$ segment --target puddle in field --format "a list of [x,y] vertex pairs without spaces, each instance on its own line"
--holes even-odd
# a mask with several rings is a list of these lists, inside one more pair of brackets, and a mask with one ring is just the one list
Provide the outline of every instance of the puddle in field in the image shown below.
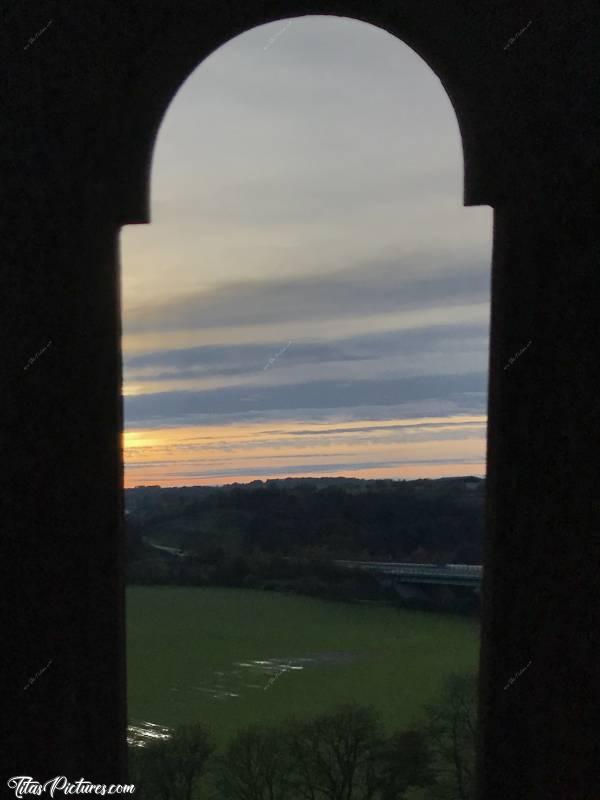
[[238,666],[271,675],[276,672],[298,670],[302,670],[307,667],[328,664],[348,663],[355,658],[351,653],[341,652],[333,652],[331,653],[321,653],[309,656],[293,658],[281,659],[274,658],[266,660],[255,660],[247,662],[236,662],[236,666]]
[[[238,698],[249,690],[258,691],[266,691],[280,678],[291,680],[291,675],[316,666],[347,664],[355,660],[356,655],[348,652],[327,652],[292,658],[275,658],[232,662],[233,669],[210,672],[199,678],[198,685],[183,686],[179,684],[168,688],[173,695],[174,705],[186,705],[193,694],[199,693],[210,701],[221,701],[233,698]],[[134,720],[127,728],[127,743],[132,746],[143,747],[154,741],[170,739],[173,732],[173,728],[146,721]]]
[[248,690],[265,691],[279,678],[287,673],[296,673],[314,666],[333,665],[349,663],[356,657],[352,654],[347,652],[314,653],[303,657],[287,658],[275,658],[234,662],[230,670],[212,672],[203,680],[199,680],[197,685],[185,687],[179,686],[170,687],[172,692],[188,694],[192,692],[202,692],[208,699],[217,701],[240,697]]
[[134,724],[128,725],[127,732],[127,744],[132,746],[143,747],[152,742],[159,740],[167,740],[172,734],[172,729],[170,728],[146,721],[134,721]]

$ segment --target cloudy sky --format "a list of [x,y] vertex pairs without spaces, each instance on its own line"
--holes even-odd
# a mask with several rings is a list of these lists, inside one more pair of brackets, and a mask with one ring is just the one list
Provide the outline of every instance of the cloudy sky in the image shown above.
[[154,152],[150,225],[125,227],[121,234],[126,486],[217,484],[274,477],[333,475],[404,478],[485,474],[485,456],[492,212],[488,207],[462,207],[462,151],[456,117],[441,84],[427,65],[398,38],[364,23],[337,17],[303,17],[254,28],[212,53],[183,84],[163,120]]

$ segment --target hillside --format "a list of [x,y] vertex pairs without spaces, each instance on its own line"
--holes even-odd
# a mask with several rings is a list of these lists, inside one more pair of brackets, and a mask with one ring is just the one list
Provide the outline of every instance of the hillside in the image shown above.
[[403,481],[329,477],[325,478],[290,478],[214,487],[162,488],[158,486],[138,487],[124,491],[128,527],[146,542],[176,548],[197,556],[233,556],[266,554],[278,556],[474,563],[482,562],[483,513],[485,481],[474,477]]

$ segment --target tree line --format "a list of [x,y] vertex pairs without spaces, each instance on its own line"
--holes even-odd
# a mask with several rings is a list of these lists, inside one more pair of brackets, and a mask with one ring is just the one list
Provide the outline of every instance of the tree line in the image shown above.
[[474,478],[404,481],[339,479],[290,479],[255,483],[245,486],[132,489],[126,491],[126,501],[132,518],[142,524],[149,535],[168,537],[171,544],[184,550],[220,546],[239,555],[249,555],[256,552],[285,556],[367,560],[419,560],[432,562],[482,563],[484,481]]
[[379,715],[372,707],[347,704],[309,720],[287,719],[275,725],[252,725],[240,730],[222,751],[218,751],[209,729],[201,723],[179,727],[170,739],[153,743],[143,748],[130,748],[129,779],[136,784],[136,796],[144,800],[403,800],[411,789],[422,788],[425,800],[473,800],[475,789],[475,757],[477,733],[476,703],[478,679],[471,673],[449,676],[436,700],[424,708],[424,722],[418,727],[386,734]]
[[258,553],[248,556],[231,556],[220,550],[215,553],[193,554],[184,559],[163,555],[148,547],[143,553],[127,562],[127,580],[128,584],[195,586],[213,586],[293,593],[326,600],[356,603],[376,603],[395,606],[403,609],[477,615],[480,607],[479,597],[470,588],[454,587],[449,592],[445,587],[427,586],[411,587],[408,596],[392,586],[382,583],[374,574],[358,568],[346,568],[324,559],[290,559]]

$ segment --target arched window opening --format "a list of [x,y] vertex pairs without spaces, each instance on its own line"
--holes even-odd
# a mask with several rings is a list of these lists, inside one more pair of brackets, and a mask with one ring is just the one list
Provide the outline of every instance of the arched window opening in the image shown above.
[[[478,596],[482,557],[488,356],[491,213],[488,208],[462,208],[462,155],[457,119],[436,75],[410,48],[385,31],[352,19],[314,16],[277,22],[252,29],[230,41],[206,59],[182,86],[161,126],[154,157],[151,226],[127,228],[122,232],[126,507],[128,539],[128,653],[130,737],[133,771],[146,786],[158,781],[143,753],[163,742],[173,759],[195,735],[199,753],[197,778],[225,796],[241,798],[239,764],[287,764],[277,779],[277,797],[299,797],[319,780],[309,744],[341,732],[361,738],[367,764],[382,736],[386,744],[375,770],[379,796],[406,784],[415,800],[446,780],[468,793],[473,776],[471,718],[462,718],[461,764],[444,779],[444,732],[471,699],[478,654]],[[290,753],[304,752],[312,765],[305,774]],[[356,781],[372,779],[363,767]]]

